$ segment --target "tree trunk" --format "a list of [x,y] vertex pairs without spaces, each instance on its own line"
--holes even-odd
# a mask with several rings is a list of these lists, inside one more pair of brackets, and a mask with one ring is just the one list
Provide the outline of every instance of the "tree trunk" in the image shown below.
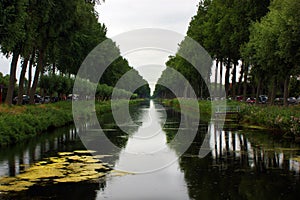
[[14,92],[14,89],[16,81],[16,75],[17,65],[19,57],[19,50],[14,50],[13,52],[13,56],[11,64],[10,73],[10,77],[8,89],[5,102],[7,105],[11,105],[12,103],[13,96]]
[[55,63],[53,63],[53,64],[52,68],[53,66],[52,70],[52,74],[55,75],[56,67]]
[[211,70],[210,68],[207,70],[207,74],[206,85],[204,79],[203,81],[203,85],[202,86],[205,92],[206,91],[207,91],[208,88],[208,93],[207,95],[211,95],[212,94],[208,94],[211,92],[212,85],[211,84]]
[[30,95],[31,84],[32,80],[32,65],[30,61],[29,65],[28,74],[28,80],[27,91],[27,95]]
[[219,91],[220,94],[219,95],[221,98],[223,96],[222,91],[223,93],[223,61],[221,58],[220,63],[220,76]]
[[284,85],[284,105],[287,106],[288,106],[288,101],[287,100],[289,93],[289,85],[290,77],[288,74],[285,78]]
[[234,65],[232,72],[232,91],[231,89],[232,93],[232,98],[235,99],[236,97],[236,68],[237,66],[235,62]]
[[230,96],[229,95],[230,83],[230,59],[228,59],[228,62],[226,66],[225,81],[225,85],[226,97]]
[[260,76],[259,78],[256,92],[256,104],[259,104],[259,98],[261,87],[262,82],[262,78]]
[[271,94],[270,99],[271,97],[270,102],[271,103],[269,104],[274,105],[274,102],[276,94],[276,82],[277,84],[276,78],[273,78],[272,85]]
[[[242,62],[241,68],[240,75],[238,83],[238,95],[241,95],[242,93],[242,81],[244,73],[244,67],[245,69],[244,62]],[[244,98],[243,100],[245,101]]]
[[245,64],[244,67],[244,75],[243,90],[243,101],[246,101],[247,89],[247,81],[249,68],[248,64]]
[[32,86],[30,92],[30,104],[34,104],[35,103],[34,100],[34,96],[36,92],[36,89],[38,84],[40,73],[42,72],[43,68],[44,53],[41,49],[39,52],[38,61],[36,69],[34,78]]
[[217,94],[217,82],[218,78],[217,80],[218,76],[218,69],[219,61],[220,60],[216,59],[216,64],[215,68],[216,66],[215,71],[215,79],[214,83],[215,81],[214,86],[214,95],[216,98]]
[[20,105],[22,104],[23,100],[24,84],[26,71],[29,59],[28,58],[28,57],[24,59],[22,66],[21,74],[20,75],[19,84],[18,99],[17,104]]
[[32,80],[32,68],[34,63],[35,53],[35,49],[34,49],[31,55],[31,58],[29,63],[28,78],[27,95],[30,95],[31,84]]

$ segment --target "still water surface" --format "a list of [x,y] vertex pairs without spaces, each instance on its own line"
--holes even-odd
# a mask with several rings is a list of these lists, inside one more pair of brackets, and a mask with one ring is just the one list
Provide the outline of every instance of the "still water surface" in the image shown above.
[[[111,114],[105,114],[99,118],[102,127],[107,130],[106,135],[113,143],[120,147],[120,151],[114,152],[112,156],[103,160],[117,168],[124,167],[145,167],[150,166],[154,163],[139,163],[129,158],[127,153],[147,154],[161,148],[165,149],[167,159],[174,160],[172,164],[160,170],[149,173],[133,174],[122,176],[114,176],[109,173],[98,182],[67,183],[51,184],[44,186],[34,186],[14,197],[18,199],[113,199],[119,200],[134,199],[174,199],[178,200],[197,199],[298,199],[300,193],[299,164],[296,160],[300,154],[300,146],[289,141],[282,140],[271,134],[252,130],[242,131],[219,128],[217,124],[204,122],[199,122],[199,130],[192,144],[185,154],[178,159],[178,151],[168,143],[175,135],[180,122],[180,114],[170,109],[164,109],[157,103],[151,102],[137,106],[131,108],[132,117],[138,126],[129,128],[129,135],[125,134],[115,125]],[[45,134],[26,143],[12,147],[0,149],[0,177],[7,176],[15,176],[33,164],[48,157],[56,156],[58,152],[65,152],[85,149],[79,138],[75,127],[71,126],[58,129],[53,132]],[[209,144],[212,150],[205,158],[199,159],[198,154],[205,135],[210,134]],[[190,123],[194,120],[188,117],[183,119]],[[9,194],[1,197],[9,199]],[[97,152],[102,155],[108,152]]]

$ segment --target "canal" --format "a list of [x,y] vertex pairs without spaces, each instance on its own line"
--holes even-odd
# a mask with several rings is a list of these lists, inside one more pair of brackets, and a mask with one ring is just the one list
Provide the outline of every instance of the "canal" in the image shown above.
[[[284,140],[273,133],[259,130],[238,130],[220,127],[213,122],[196,122],[190,117],[181,118],[181,114],[169,108],[165,108],[157,102],[151,101],[130,108],[132,118],[136,125],[125,127],[127,133],[123,132],[115,123],[111,113],[100,116],[99,121],[105,132],[106,137],[119,148],[119,151],[109,152],[96,152],[96,156],[92,156],[87,152],[78,135],[79,129],[72,125],[43,134],[25,143],[0,149],[0,199],[7,199],[121,199],[174,199],[179,200],[200,199],[298,199],[300,192],[300,146],[290,141]],[[199,123],[198,131],[187,151],[182,156],[170,142],[175,136],[182,119],[187,123]],[[165,149],[160,159],[155,158],[144,161],[129,156],[128,152],[137,155],[149,155],[159,149]],[[209,154],[202,159],[198,156],[203,140],[209,134],[209,146],[211,150]],[[141,173],[126,173],[112,169],[135,169]],[[158,162],[168,160],[168,165],[160,166]],[[87,169],[95,169],[100,175],[90,173]],[[37,171],[46,170],[39,178]],[[95,161],[95,157],[100,158],[101,162]],[[36,168],[35,175],[31,174]],[[102,167],[93,167],[97,164]]]

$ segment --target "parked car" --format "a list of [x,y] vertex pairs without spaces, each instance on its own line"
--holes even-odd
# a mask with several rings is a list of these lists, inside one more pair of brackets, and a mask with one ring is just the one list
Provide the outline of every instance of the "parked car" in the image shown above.
[[252,104],[256,103],[256,98],[252,97],[248,97],[250,98],[247,98],[246,102],[250,104]]
[[34,96],[34,103],[39,104],[39,103],[43,103],[43,99],[40,95],[36,94]]
[[43,99],[43,103],[50,103],[51,101],[51,100],[50,96],[45,96]]
[[[23,95],[22,100],[22,104],[24,105],[29,103],[29,101],[30,97],[27,95]],[[17,104],[18,98],[17,96],[13,98],[13,104]]]
[[259,103],[264,104],[266,104],[268,100],[268,97],[265,95],[259,95]]
[[79,99],[79,95],[77,94],[69,94],[67,98],[67,100],[71,100],[76,101]]
[[300,95],[297,99],[297,102],[295,103],[300,104]]
[[291,97],[287,98],[288,105],[289,104],[296,104],[297,103],[297,99],[294,97]]
[[59,97],[56,96],[51,98],[51,102],[54,103],[59,101]]
[[276,99],[275,97],[274,104],[279,105],[283,105],[284,101],[284,98],[281,97],[277,97]]
[[243,100],[243,96],[236,96],[235,100],[236,98],[236,101],[238,101],[242,102]]

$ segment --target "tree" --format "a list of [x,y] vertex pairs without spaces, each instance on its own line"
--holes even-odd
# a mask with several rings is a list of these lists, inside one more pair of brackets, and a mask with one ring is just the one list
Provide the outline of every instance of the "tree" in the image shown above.
[[[270,12],[259,22],[254,23],[251,29],[250,40],[247,47],[253,49],[251,56],[255,66],[252,68],[257,70],[253,72],[259,76],[265,76],[267,73],[273,80],[274,85],[278,80],[284,85],[284,104],[287,105],[287,100],[289,92],[289,84],[291,75],[297,75],[299,67],[299,49],[300,45],[299,41],[300,37],[299,18],[300,14],[299,7],[299,2],[295,0],[285,0],[281,1],[275,0],[270,4]],[[277,77],[284,77],[282,81]],[[260,72],[265,72],[262,74],[258,73]]]
[[13,96],[16,79],[16,73],[17,65],[20,54],[21,44],[25,37],[24,23],[27,15],[26,10],[27,0],[2,0],[1,5],[2,14],[0,17],[0,21],[2,22],[2,26],[0,26],[0,39],[1,51],[7,56],[12,55],[12,59],[10,71],[10,79],[7,93],[5,103],[9,105],[12,104],[12,100]]

